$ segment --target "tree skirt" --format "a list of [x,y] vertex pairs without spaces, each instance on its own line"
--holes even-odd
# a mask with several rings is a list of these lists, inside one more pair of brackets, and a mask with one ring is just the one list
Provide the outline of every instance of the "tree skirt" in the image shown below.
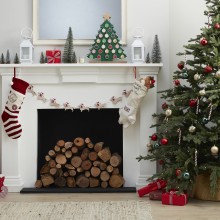
[[152,220],[151,209],[149,202],[147,201],[126,200],[124,201],[109,201],[87,202],[23,202],[0,202],[0,219],[3,220],[53,220],[112,220]]

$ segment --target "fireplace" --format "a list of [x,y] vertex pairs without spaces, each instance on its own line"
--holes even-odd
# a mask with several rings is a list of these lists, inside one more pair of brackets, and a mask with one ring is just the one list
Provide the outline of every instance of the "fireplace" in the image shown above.
[[[55,98],[58,102],[63,103],[67,101],[76,107],[83,103],[90,108],[91,112],[96,111],[99,113],[104,109],[96,110],[94,105],[97,101],[106,103],[105,110],[110,111],[114,109],[118,110],[122,106],[126,98],[122,97],[122,102],[112,103],[110,100],[112,96],[121,97],[123,90],[130,90],[134,82],[134,73],[133,69],[135,66],[137,75],[139,77],[153,76],[157,82],[157,75],[162,64],[65,64],[55,64],[47,65],[35,64],[31,65],[17,64],[16,66],[19,73],[18,77],[28,82],[34,86],[35,91],[43,92],[48,99]],[[22,188],[29,187],[33,187],[37,178],[37,158],[39,145],[38,140],[38,112],[45,110],[60,111],[66,111],[49,105],[49,101],[45,103],[28,93],[22,106],[19,118],[23,130],[22,135],[17,141],[9,139],[1,126],[1,137],[0,141],[1,157],[1,171],[6,177],[5,183],[8,187],[10,192],[19,192]],[[148,91],[148,93],[141,104],[136,123],[123,130],[121,126],[122,134],[123,170],[123,176],[125,180],[124,187],[140,187],[146,185],[146,179],[156,172],[156,164],[148,161],[137,162],[136,157],[147,153],[146,145],[150,135],[155,131],[149,127],[152,123],[152,114],[156,112],[157,92],[157,86],[154,88]],[[13,64],[7,65],[0,65],[1,87],[1,110],[3,111],[10,88],[10,84],[13,73]],[[86,114],[76,109],[74,113]],[[71,114],[70,109],[65,112]]]

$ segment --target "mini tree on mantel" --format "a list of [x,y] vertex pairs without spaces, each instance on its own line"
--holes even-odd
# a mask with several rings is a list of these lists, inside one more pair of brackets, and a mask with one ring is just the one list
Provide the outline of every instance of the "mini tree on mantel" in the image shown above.
[[91,59],[95,59],[98,61],[111,61],[119,59],[123,59],[127,57],[126,56],[123,49],[119,39],[117,35],[113,25],[111,24],[110,19],[111,17],[107,14],[103,15],[104,21],[101,25],[97,35],[95,41],[90,50],[90,53],[86,56]]

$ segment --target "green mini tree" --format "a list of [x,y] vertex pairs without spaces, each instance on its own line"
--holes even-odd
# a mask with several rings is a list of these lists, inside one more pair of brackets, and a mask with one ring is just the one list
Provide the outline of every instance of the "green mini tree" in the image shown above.
[[76,57],[73,44],[73,38],[72,29],[73,28],[69,27],[67,38],[64,46],[63,59],[62,57],[63,63],[76,63]]
[[3,53],[2,52],[0,60],[0,64],[5,64],[5,58]]
[[152,50],[152,54],[151,59],[152,63],[160,63],[162,60],[160,46],[159,42],[158,35],[155,35],[153,46]]
[[149,53],[148,51],[145,62],[148,63],[150,63],[151,62]]
[[[173,76],[174,82],[173,88],[161,92],[162,98],[166,100],[162,106],[163,110],[161,114],[152,115],[157,119],[157,123],[151,126],[157,128],[157,132],[153,134],[149,134],[150,138],[148,145],[149,151],[147,155],[138,157],[139,160],[145,160],[158,161],[161,165],[161,171],[153,175],[151,179],[160,178],[167,181],[167,189],[175,188],[182,192],[193,188],[197,175],[206,173],[210,174],[210,182],[211,194],[214,195],[218,189],[217,181],[220,176],[220,159],[219,155],[220,139],[220,45],[220,10],[220,0],[205,0],[208,8],[204,13],[208,18],[208,22],[205,27],[201,29],[202,32],[193,39],[190,39],[188,45],[184,46],[185,51],[178,54],[181,58],[176,71]],[[187,60],[188,56],[191,59]]]
[[104,21],[101,25],[95,40],[91,47],[90,52],[87,56],[88,58],[93,59],[100,61],[111,61],[119,59],[123,59],[127,57],[126,56],[123,49],[119,39],[117,35],[113,25],[111,24],[110,19],[111,17],[107,14],[103,16],[104,20]]
[[14,64],[19,64],[20,62],[19,58],[17,53],[16,52],[14,59]]
[[10,54],[9,50],[7,50],[6,55],[6,64],[10,64],[11,60],[10,62]]
[[41,64],[45,63],[45,57],[43,52],[41,52],[40,58],[40,62]]

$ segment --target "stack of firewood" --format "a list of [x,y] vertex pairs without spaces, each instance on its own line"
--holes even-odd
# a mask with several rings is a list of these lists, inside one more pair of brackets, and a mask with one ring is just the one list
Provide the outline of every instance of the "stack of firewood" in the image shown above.
[[62,140],[59,140],[53,149],[49,150],[48,154],[45,157],[46,163],[42,167],[40,171],[40,179],[35,182],[35,187],[39,188],[52,186],[61,187],[100,187],[105,188],[109,187],[116,188],[122,187],[125,181],[119,171],[119,167],[122,162],[122,157],[117,153],[111,153],[110,148],[104,146],[104,142],[100,142],[93,144],[89,137],[85,139],[78,137],[71,142],[66,142]]

